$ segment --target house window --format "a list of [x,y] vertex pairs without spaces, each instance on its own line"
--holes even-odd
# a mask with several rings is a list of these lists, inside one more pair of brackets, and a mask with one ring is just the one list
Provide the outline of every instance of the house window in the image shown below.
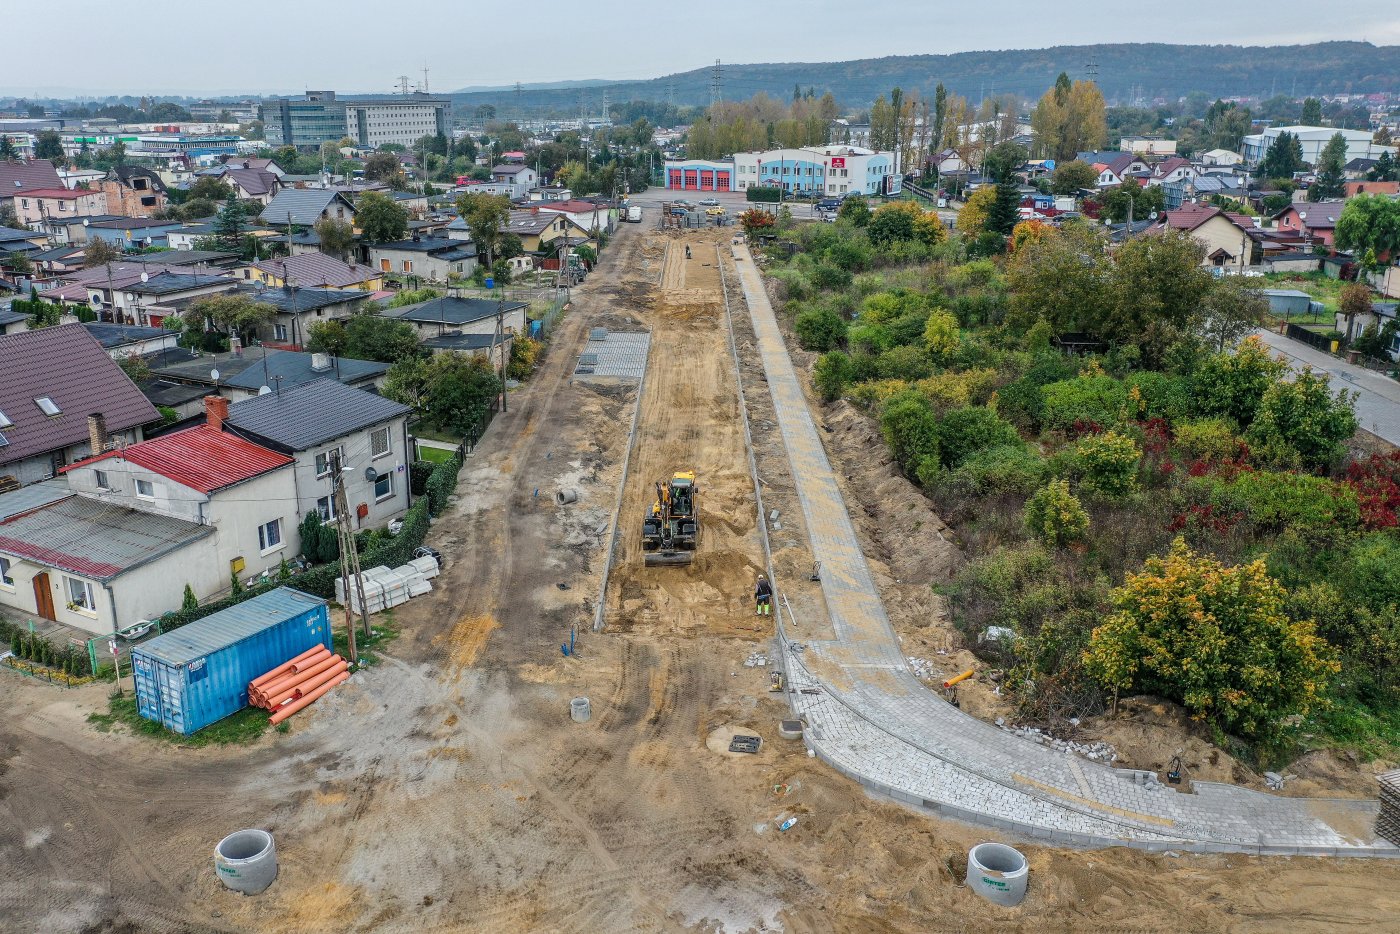
[[393,475],[390,473],[385,473],[378,476],[374,485],[376,502],[381,501],[393,495]]
[[390,439],[390,428],[386,426],[375,430],[371,434],[371,452],[373,460],[391,454]]
[[0,556],[0,585],[9,588],[14,588],[15,583],[11,573],[11,559]]
[[111,490],[108,476],[106,472],[102,470],[94,470],[97,487],[103,490]]
[[323,522],[329,522],[336,518],[334,498],[330,495],[321,497],[317,500],[316,511]]
[[137,479],[135,482],[137,497],[144,499],[155,499],[155,488],[153,483],[148,480]]
[[72,577],[64,576],[70,609],[79,609],[89,612],[95,612],[95,600],[93,588],[90,582]]
[[339,450],[341,456],[342,468],[346,466],[344,457],[343,448],[338,447],[316,454],[315,461],[316,477],[321,478],[328,476],[331,471],[331,461],[332,455]]
[[61,414],[61,408],[48,396],[39,397],[34,400],[36,404],[44,415],[52,417]]
[[413,266],[411,261],[405,260],[402,263],[402,272],[412,272]]
[[280,341],[284,341],[288,340],[288,333],[287,326],[283,324],[276,324],[274,327],[274,335],[276,340]]
[[280,548],[283,543],[280,517],[258,527],[259,549],[264,553]]

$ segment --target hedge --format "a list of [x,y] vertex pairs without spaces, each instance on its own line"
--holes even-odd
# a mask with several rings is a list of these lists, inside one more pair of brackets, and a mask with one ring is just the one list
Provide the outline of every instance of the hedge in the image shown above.
[[[388,566],[397,567],[407,563],[426,537],[431,517],[439,515],[449,496],[455,489],[463,458],[460,452],[450,460],[436,466],[426,484],[427,495],[417,500],[404,515],[400,532],[390,540],[361,554],[360,561],[362,567]],[[162,616],[159,622],[164,633],[286,584],[299,590],[329,599],[335,598],[335,583],[340,575],[340,562],[331,562],[284,581],[275,578],[247,588],[241,593],[202,605],[194,609],[173,611]]]
[[757,202],[776,203],[782,201],[782,189],[775,186],[757,186],[746,189],[746,199],[750,202]]
[[67,644],[56,647],[45,638],[29,631],[27,626],[0,619],[0,645],[7,646],[17,659],[29,660],[75,677],[83,677],[91,674],[90,657],[86,651]]

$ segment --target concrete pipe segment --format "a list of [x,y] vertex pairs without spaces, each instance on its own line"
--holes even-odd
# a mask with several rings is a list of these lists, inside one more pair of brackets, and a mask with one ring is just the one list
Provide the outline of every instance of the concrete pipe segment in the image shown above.
[[259,894],[269,887],[276,878],[278,870],[275,845],[272,835],[264,830],[252,829],[234,832],[220,841],[215,850],[215,867],[221,882],[228,888],[246,895]]
[[1027,885],[1028,865],[1024,856],[1012,847],[995,843],[984,843],[972,847],[969,852],[966,882],[969,888],[992,903],[1006,907],[1015,907],[1024,899]]
[[589,699],[585,697],[578,697],[570,701],[570,714],[573,721],[580,722],[588,722],[591,718],[591,705]]
[[556,494],[556,501],[558,505],[565,505],[577,502],[578,496],[576,490],[570,489],[561,489]]

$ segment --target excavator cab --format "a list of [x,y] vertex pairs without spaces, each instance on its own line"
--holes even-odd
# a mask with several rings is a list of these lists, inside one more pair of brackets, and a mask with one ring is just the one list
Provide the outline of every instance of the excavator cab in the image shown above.
[[700,536],[700,523],[698,513],[698,492],[693,471],[675,473],[668,484],[656,483],[657,500],[650,507],[644,520],[643,547],[646,553],[645,562],[647,566],[674,566],[691,564]]

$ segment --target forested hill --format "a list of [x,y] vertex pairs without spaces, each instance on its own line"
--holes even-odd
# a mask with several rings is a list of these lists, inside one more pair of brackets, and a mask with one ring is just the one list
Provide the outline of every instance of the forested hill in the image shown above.
[[[1031,99],[1043,93],[1062,70],[1075,78],[1085,77],[1088,66],[1096,66],[1099,83],[1110,103],[1164,97],[1172,100],[1197,90],[1211,97],[1236,95],[1311,94],[1389,90],[1400,86],[1400,46],[1376,46],[1366,42],[1329,42],[1295,46],[1251,47],[1216,45],[1114,44],[876,58],[833,63],[723,64],[724,99],[745,99],[760,91],[779,97],[790,97],[796,85],[813,88],[818,96],[829,90],[847,108],[862,109],[895,85],[929,95],[941,80],[950,90],[976,102],[982,94],[1013,93]],[[604,91],[614,103],[632,100],[673,100],[678,104],[702,105],[709,103],[711,67],[648,80],[599,84],[585,88],[524,89],[519,102],[526,111],[577,114],[583,97],[590,113],[598,113]],[[512,87],[452,95],[459,112],[468,113],[480,104],[493,104],[503,117],[514,112],[517,100]]]

